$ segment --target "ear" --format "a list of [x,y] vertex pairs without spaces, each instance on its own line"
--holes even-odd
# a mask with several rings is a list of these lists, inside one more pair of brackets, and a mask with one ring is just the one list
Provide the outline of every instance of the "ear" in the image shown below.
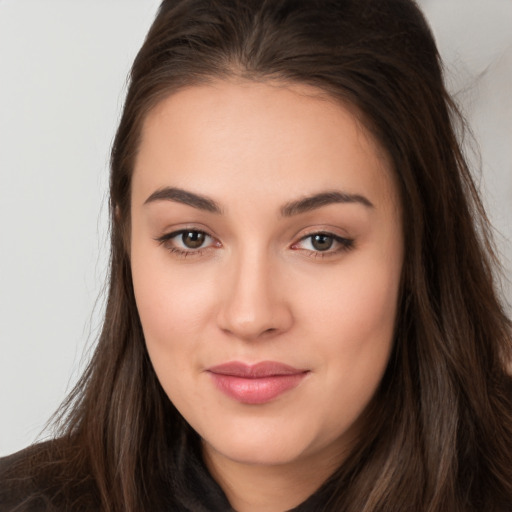
[[114,208],[114,218],[116,223],[119,224],[121,221],[121,213],[120,208],[118,204],[116,204]]
[[130,220],[129,215],[126,216],[122,214],[121,206],[117,203],[113,208],[113,224],[112,228],[117,234],[120,238],[124,250],[130,259],[131,232]]

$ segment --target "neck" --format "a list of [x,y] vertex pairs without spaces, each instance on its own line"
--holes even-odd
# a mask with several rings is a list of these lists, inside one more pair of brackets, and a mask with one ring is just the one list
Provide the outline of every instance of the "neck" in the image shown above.
[[334,472],[340,464],[340,457],[308,457],[292,463],[271,465],[242,463],[228,458],[216,451],[204,442],[203,447],[203,457],[210,473],[223,490],[232,507],[238,512],[273,512],[294,509],[314,493]]

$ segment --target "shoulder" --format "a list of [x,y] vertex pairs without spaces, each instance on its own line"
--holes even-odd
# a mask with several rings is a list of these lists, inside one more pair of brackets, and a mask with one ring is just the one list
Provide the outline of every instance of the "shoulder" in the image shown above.
[[37,451],[37,447],[30,447],[9,456],[0,458],[0,512],[11,512],[18,511],[35,512],[51,510],[49,503],[45,503],[44,495],[41,495],[37,487],[36,481],[30,473],[30,461]]
[[0,458],[0,512],[61,512],[71,510],[85,512],[99,509],[93,503],[92,485],[84,484],[84,478],[75,478],[70,470],[66,475],[65,466],[60,456],[63,444],[59,439],[36,444],[9,456]]

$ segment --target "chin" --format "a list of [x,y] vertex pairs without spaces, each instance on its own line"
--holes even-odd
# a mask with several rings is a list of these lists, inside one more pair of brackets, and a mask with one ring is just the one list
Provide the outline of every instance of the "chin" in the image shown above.
[[222,436],[216,435],[203,437],[209,447],[220,455],[238,463],[252,465],[281,465],[291,463],[298,460],[310,451],[314,444],[314,437],[311,433],[300,430],[292,431],[288,428],[280,431],[261,425],[254,428],[225,429]]
[[262,446],[258,444],[250,443],[246,443],[240,444],[236,443],[227,443],[227,446],[216,446],[210,445],[215,451],[224,457],[240,464],[249,465],[274,466],[281,465],[285,465],[293,462],[300,458],[301,451],[293,447],[281,447],[278,449],[273,445]]

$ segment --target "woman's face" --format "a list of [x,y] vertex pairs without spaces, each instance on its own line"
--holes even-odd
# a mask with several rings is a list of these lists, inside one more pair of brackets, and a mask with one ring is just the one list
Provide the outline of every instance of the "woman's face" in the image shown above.
[[151,361],[165,392],[187,421],[202,436],[207,455],[243,463],[273,465],[327,459],[338,465],[358,431],[358,420],[377,388],[387,364],[392,346],[403,254],[400,209],[388,159],[349,109],[306,86],[221,81],[208,85],[187,88],[166,98],[146,117],[133,177],[131,220],[131,260],[136,301]]

